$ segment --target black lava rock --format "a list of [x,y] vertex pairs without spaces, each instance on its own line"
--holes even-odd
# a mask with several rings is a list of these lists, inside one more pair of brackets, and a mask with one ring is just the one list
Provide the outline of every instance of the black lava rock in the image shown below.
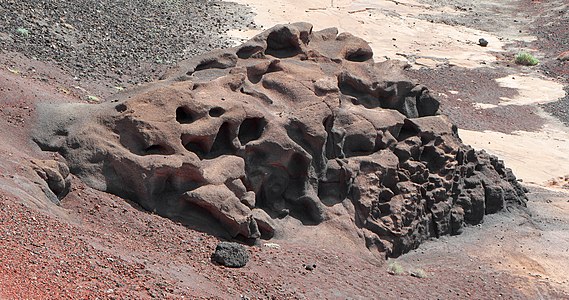
[[212,256],[212,260],[217,263],[227,267],[237,268],[244,267],[249,260],[249,254],[246,248],[242,245],[237,243],[229,242],[220,242],[217,246],[215,251]]
[[483,38],[480,38],[479,41],[479,45],[483,47],[486,47],[488,45],[488,41]]

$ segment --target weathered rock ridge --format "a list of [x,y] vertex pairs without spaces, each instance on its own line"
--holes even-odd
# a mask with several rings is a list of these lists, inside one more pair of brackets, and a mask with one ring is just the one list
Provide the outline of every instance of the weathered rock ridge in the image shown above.
[[339,34],[334,28],[313,32],[309,23],[276,26],[238,47],[213,52],[182,63],[157,82],[124,94],[115,100],[97,105],[47,105],[41,109],[42,119],[34,138],[44,150],[60,152],[66,159],[70,171],[92,186],[135,201],[145,208],[167,217],[216,232],[223,230],[233,238],[249,240],[272,237],[281,231],[280,220],[293,217],[308,226],[332,220],[340,215],[348,216],[368,246],[394,257],[412,249],[428,237],[459,233],[464,224],[479,224],[485,214],[497,212],[507,204],[524,204],[527,197],[512,172],[497,158],[463,145],[455,127],[443,116],[437,114],[439,103],[425,88],[402,77],[403,65],[390,61],[374,63],[371,49],[365,41],[346,33]]

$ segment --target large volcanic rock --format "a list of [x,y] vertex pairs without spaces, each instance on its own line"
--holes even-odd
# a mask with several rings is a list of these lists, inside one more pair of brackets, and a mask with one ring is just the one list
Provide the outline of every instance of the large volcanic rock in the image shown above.
[[270,238],[281,229],[281,219],[296,218],[306,225],[314,225],[329,220],[342,211],[349,215],[370,248],[376,248],[392,257],[408,251],[430,236],[459,233],[464,224],[479,224],[486,214],[498,211],[508,203],[525,204],[526,196],[511,171],[497,158],[463,145],[455,127],[443,116],[437,115],[439,102],[422,86],[405,79],[401,74],[403,65],[390,61],[374,64],[372,50],[364,40],[331,28],[314,33],[309,23],[276,26],[236,48],[215,51],[180,64],[160,81],[123,95],[118,99],[98,105],[80,105],[46,106],[42,108],[43,118],[36,135],[36,141],[44,150],[59,151],[66,159],[71,171],[93,187],[134,200],[147,209],[168,217],[218,233],[216,226],[235,238],[247,239]]

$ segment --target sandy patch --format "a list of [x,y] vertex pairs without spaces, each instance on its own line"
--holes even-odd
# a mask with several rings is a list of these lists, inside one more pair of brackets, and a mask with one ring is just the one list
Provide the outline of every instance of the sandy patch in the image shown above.
[[473,103],[474,107],[480,109],[490,109],[495,108],[498,106],[494,104],[482,103]]
[[567,151],[569,148],[569,135],[567,128],[555,123],[550,123],[545,125],[541,131],[537,132],[531,132],[519,131],[512,134],[507,134],[491,131],[480,132],[467,130],[459,130],[460,136],[464,143],[469,144],[477,149],[484,149],[490,153],[496,155],[505,161],[506,165],[512,169],[517,177],[522,179],[527,182],[545,185],[548,180],[569,174],[569,160],[567,160]]
[[[562,177],[569,174],[569,162],[566,157],[569,149],[569,129],[560,122],[539,109],[541,116],[547,120],[541,130],[536,132],[517,131],[512,134],[508,134],[492,131],[486,131],[482,132],[466,130],[460,130],[460,136],[464,142],[478,149],[484,149],[491,153],[496,155],[505,161],[507,166],[513,169],[515,175],[525,181],[545,186],[550,186],[547,182],[553,178]],[[565,96],[562,84],[536,75],[516,74],[496,79],[501,87],[512,88],[518,90],[518,95],[511,97],[500,97],[501,102],[497,105],[535,105],[555,101]],[[493,104],[476,103],[475,106],[480,109],[495,108]]]
[[514,74],[505,77],[496,79],[501,87],[512,88],[517,90],[519,94],[515,97],[511,98],[505,97],[499,97],[503,101],[499,105],[523,105],[542,104],[555,101],[565,96],[565,92],[563,89],[563,85],[549,79],[538,77],[536,75]]
[[[569,262],[566,245],[569,240],[569,232],[566,225],[569,220],[566,213],[569,205],[566,199],[569,194],[534,187],[530,187],[528,210],[532,217],[522,213],[488,215],[483,225],[467,228],[461,236],[445,237],[435,241],[422,244],[417,250],[413,251],[399,259],[405,266],[409,267],[429,269],[439,259],[441,263],[452,264],[453,259],[461,258],[473,264],[463,268],[464,272],[463,278],[468,279],[467,271],[472,269],[495,274],[508,274],[525,278],[527,283],[517,287],[527,294],[519,299],[560,299],[558,295],[552,295],[538,288],[535,284],[548,282],[561,290],[566,291],[569,287],[569,282],[566,271],[569,267]],[[509,296],[508,290],[501,290],[503,294]],[[474,297],[466,297],[470,299],[478,299]]]
[[[341,32],[347,31],[368,41],[374,51],[376,60],[395,59],[406,60],[413,64],[417,63],[416,67],[424,66],[433,67],[443,64],[452,64],[469,68],[479,67],[483,63],[493,62],[497,58],[490,52],[501,52],[504,45],[503,39],[490,33],[462,26],[434,23],[418,18],[419,15],[456,14],[461,13],[448,7],[435,9],[430,6],[411,1],[379,1],[361,0],[357,1],[337,0],[319,0],[307,2],[298,0],[277,0],[273,1],[251,0],[237,0],[238,3],[251,6],[256,14],[255,23],[267,28],[279,23],[299,22],[303,21],[313,23],[315,30],[336,26]],[[260,32],[256,30],[243,31],[235,30],[228,33],[238,39],[247,39]],[[478,39],[483,37],[490,42],[487,48],[478,45]]]

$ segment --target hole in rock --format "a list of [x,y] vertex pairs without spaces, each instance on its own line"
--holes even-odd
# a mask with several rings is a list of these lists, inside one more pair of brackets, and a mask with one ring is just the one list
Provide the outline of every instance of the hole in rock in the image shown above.
[[291,178],[303,178],[307,176],[307,172],[309,164],[309,163],[308,159],[304,157],[300,154],[298,153],[294,153],[291,158],[288,165],[288,171],[290,175]]
[[200,158],[204,156],[206,152],[200,142],[192,141],[190,142],[189,142],[184,145],[185,149],[194,153],[200,157]]
[[318,197],[322,202],[326,206],[330,207],[342,202],[346,198],[347,192],[347,185],[343,182],[320,182],[318,188]]
[[156,154],[165,155],[170,155],[175,153],[174,149],[163,141],[166,141],[161,137],[156,136],[146,131],[141,130],[148,125],[140,121],[140,123],[131,117],[118,120],[113,128],[113,132],[117,134],[119,138],[119,143],[125,148],[132,153],[140,156]]
[[231,60],[231,54],[225,53],[219,57],[206,59],[199,64],[195,67],[194,72],[195,72],[208,69],[225,69],[236,66],[236,61]]
[[263,47],[255,45],[243,45],[236,53],[238,57],[242,59],[246,59],[249,58],[255,54],[263,51],[264,50]]
[[225,113],[225,110],[223,108],[219,107],[214,107],[209,110],[209,115],[212,117],[219,117]]
[[325,148],[326,154],[326,158],[331,159],[333,159],[339,157],[341,153],[341,149],[336,144],[334,133],[332,132],[334,124],[334,117],[335,116],[331,115],[325,118],[323,122],[323,125],[326,131],[326,143]]
[[144,149],[144,155],[169,155],[174,154],[174,152],[172,148],[166,147],[162,145],[152,145]]
[[255,84],[259,82],[260,82],[264,75],[271,73],[283,71],[283,69],[281,65],[279,60],[273,60],[266,69],[267,70],[260,69],[256,66],[251,67],[247,68],[247,74],[249,81],[250,81]]
[[205,155],[205,158],[211,159],[226,154],[230,154],[234,152],[234,147],[232,143],[230,124],[226,122],[221,125],[221,126],[216,137],[211,149],[210,152]]
[[397,135],[397,139],[398,141],[402,141],[410,137],[419,135],[419,132],[415,125],[407,121],[406,121],[400,130],[399,134]]
[[213,68],[215,67],[215,61],[205,61],[196,66],[195,71],[198,71]]
[[176,121],[180,123],[181,124],[188,124],[193,122],[194,120],[193,116],[192,116],[191,112],[187,107],[183,106],[176,109]]
[[283,29],[283,30],[271,32],[267,38],[267,47],[265,53],[272,56],[280,58],[284,58],[293,57],[301,53],[298,37],[297,38],[294,34]]
[[273,100],[268,96],[265,94],[249,86],[244,86],[239,89],[239,92],[246,95],[252,96],[258,98],[262,100],[267,104],[273,104]]
[[116,106],[115,105],[115,110],[118,112],[123,112],[127,110],[127,106],[124,104],[120,104]]
[[267,123],[264,118],[246,118],[241,124],[239,128],[238,136],[239,142],[240,140],[241,145],[244,145],[251,141],[259,139],[261,136]]
[[203,137],[187,134],[181,134],[181,142],[185,149],[196,154],[201,160],[208,151],[208,141],[207,137]]
[[372,58],[373,56],[373,52],[368,49],[365,49],[359,48],[357,49],[351,49],[347,51],[345,58],[350,61],[357,62],[363,62],[368,60]]
[[382,218],[380,217],[386,216],[390,214],[391,214],[391,207],[389,203],[381,203],[377,205],[380,215],[376,216],[378,218]]

